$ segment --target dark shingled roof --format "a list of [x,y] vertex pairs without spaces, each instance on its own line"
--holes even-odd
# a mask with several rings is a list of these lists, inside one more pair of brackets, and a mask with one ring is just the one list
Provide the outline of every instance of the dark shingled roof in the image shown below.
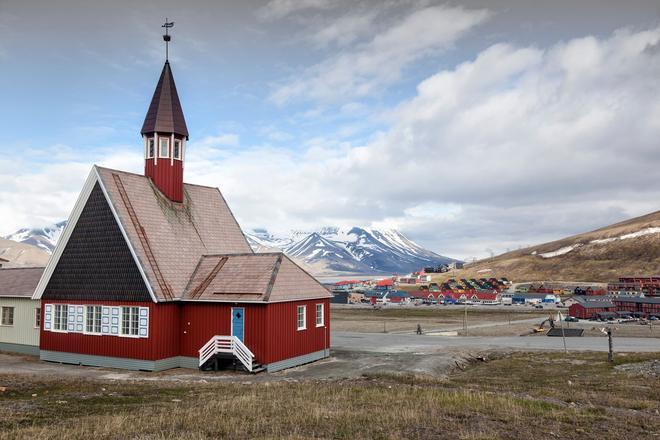
[[184,136],[188,138],[188,131],[169,63],[170,62],[166,61],[149,107],[141,132],[142,135],[156,132],[161,133],[172,133]]

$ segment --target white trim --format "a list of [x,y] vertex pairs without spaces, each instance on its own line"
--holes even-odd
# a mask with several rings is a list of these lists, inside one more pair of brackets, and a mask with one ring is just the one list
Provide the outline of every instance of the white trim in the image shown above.
[[[161,137],[160,139],[159,137],[158,150],[158,157],[162,159],[165,159],[170,158],[170,138],[168,137]],[[163,156],[162,153],[162,149],[161,142],[166,140],[167,144],[167,155]]]
[[154,132],[154,165],[157,165],[158,151],[158,133],[156,132]]
[[54,272],[73,231],[85,206],[95,184],[98,182],[119,228],[130,251],[154,303],[157,302],[156,296],[130,240],[112,202],[99,174],[96,166],[93,166],[73,209],[70,215],[66,226],[63,231],[42,275],[33,295],[32,299],[37,300],[41,299],[47,285]]
[[[103,305],[97,304],[84,304],[83,307],[83,334],[93,336],[103,336],[102,329],[102,318],[103,314],[102,313]],[[93,331],[87,331],[88,315],[88,307],[97,307],[101,308],[100,320],[99,325],[101,329],[99,332]],[[92,320],[92,327],[94,327],[94,317]]]
[[[316,303],[315,306],[315,323],[317,328],[320,327],[324,327],[325,325],[325,319],[324,315],[325,311],[324,303]],[[321,306],[321,322],[319,325],[318,320],[318,306]]]
[[[302,331],[307,329],[307,320],[306,305],[298,305],[296,308],[296,323],[297,331]],[[303,327],[299,326],[299,316],[300,308],[303,308]]]
[[185,163],[185,146],[186,142],[185,137],[181,139],[181,154],[182,168],[184,167]]
[[83,209],[95,184],[99,180],[95,167],[93,167],[85,183],[70,215],[67,223],[48,262],[32,297],[35,300],[41,299],[44,291],[55,269],[68,242]]
[[172,166],[174,162],[174,133],[172,133],[168,151],[170,154],[170,165]]

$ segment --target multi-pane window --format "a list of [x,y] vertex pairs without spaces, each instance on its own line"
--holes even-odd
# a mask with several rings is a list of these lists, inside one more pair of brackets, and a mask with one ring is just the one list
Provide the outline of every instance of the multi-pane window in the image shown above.
[[302,330],[306,329],[306,306],[297,306],[297,330]]
[[139,329],[139,307],[122,307],[122,319],[121,334],[124,335],[137,336]]
[[14,307],[2,307],[1,312],[1,319],[0,321],[1,325],[6,326],[13,326],[14,322]]
[[181,159],[181,141],[177,139],[174,140],[173,153],[173,158],[176,159]]
[[319,327],[324,325],[324,305],[322,304],[316,304],[316,326]]
[[35,328],[39,328],[41,324],[41,308],[35,308]]
[[86,333],[94,333],[101,334],[101,326],[102,306],[86,306]]
[[155,139],[153,138],[149,138],[148,141],[148,148],[147,157],[149,158],[153,158],[155,155]]
[[68,305],[56,304],[54,307],[54,317],[53,328],[54,330],[65,331],[67,330],[68,312]]
[[160,152],[159,156],[163,158],[168,158],[169,156],[169,138],[161,138],[159,139],[160,145]]

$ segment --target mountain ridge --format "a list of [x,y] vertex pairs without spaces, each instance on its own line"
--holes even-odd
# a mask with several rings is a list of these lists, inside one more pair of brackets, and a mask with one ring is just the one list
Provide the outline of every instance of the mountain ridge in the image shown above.
[[619,222],[590,231],[545,243],[509,252],[490,258],[467,264],[465,268],[467,276],[505,276],[518,281],[563,280],[605,282],[615,280],[621,276],[653,276],[660,275],[660,210],[652,213]]
[[[420,269],[426,266],[435,266],[449,263],[457,260],[434,253],[417,244],[398,231],[392,229],[378,230],[373,228],[363,227],[342,228],[333,226],[327,226],[311,231],[291,230],[288,235],[274,235],[264,228],[243,231],[254,252],[282,251],[311,273],[320,276],[355,275],[390,275],[394,273],[406,273]],[[62,221],[44,228],[23,228],[4,238],[35,246],[51,254],[67,222]]]

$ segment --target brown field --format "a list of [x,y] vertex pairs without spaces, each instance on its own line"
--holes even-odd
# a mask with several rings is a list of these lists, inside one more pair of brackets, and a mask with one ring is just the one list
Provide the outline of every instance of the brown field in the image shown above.
[[[464,308],[460,306],[427,306],[409,307],[389,306],[379,309],[366,306],[333,306],[331,309],[332,331],[379,332],[414,332],[419,323],[424,331],[462,327],[464,314]],[[532,309],[524,309],[516,307],[498,308],[468,307],[468,325],[503,324],[512,321],[538,318],[538,323],[548,317],[549,313]],[[531,328],[532,324],[526,324],[524,328]],[[502,330],[502,326],[496,326]]]
[[242,382],[126,382],[52,378],[31,376],[0,376],[0,439],[112,439],[135,438],[151,439],[266,438],[371,438],[392,439],[403,438],[519,439],[575,438],[595,439],[656,438],[660,435],[660,381],[649,361],[660,362],[660,354],[617,356],[616,363],[628,366],[633,372],[624,372],[607,363],[605,354],[572,354],[569,359],[558,353],[517,353],[470,364],[464,370],[451,373],[448,378],[381,375],[341,381],[287,381],[254,383],[247,374]]

